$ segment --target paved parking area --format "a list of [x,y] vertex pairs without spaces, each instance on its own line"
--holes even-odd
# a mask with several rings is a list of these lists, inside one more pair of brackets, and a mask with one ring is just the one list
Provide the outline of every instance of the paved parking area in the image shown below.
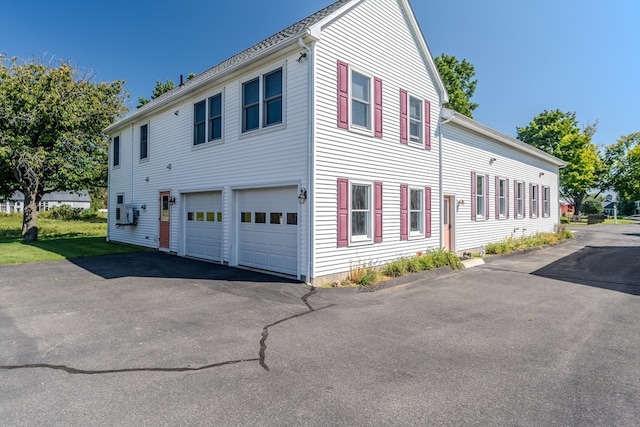
[[492,258],[484,266],[371,292],[313,289],[305,285],[270,276],[152,252],[81,260],[0,267],[0,420],[2,425],[110,425],[494,425],[633,426],[640,417],[640,299],[638,292],[640,265],[640,226],[595,226],[579,230],[574,242],[522,255]]

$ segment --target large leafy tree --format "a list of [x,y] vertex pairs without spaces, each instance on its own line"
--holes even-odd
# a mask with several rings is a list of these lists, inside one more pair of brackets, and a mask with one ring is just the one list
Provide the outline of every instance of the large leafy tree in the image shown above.
[[618,194],[620,199],[624,199],[634,201],[640,200],[640,132],[636,132],[622,137],[615,143],[605,148],[605,162],[610,165],[609,183],[612,189]]
[[528,126],[517,128],[518,139],[534,146],[567,162],[567,166],[560,170],[560,194],[573,205],[576,211],[580,211],[583,201],[589,192],[594,189],[603,189],[607,187],[607,170],[608,166],[603,160],[600,150],[592,141],[597,125],[588,126],[581,130],[578,125],[575,113],[569,112],[564,113],[559,110],[545,111],[534,118]]
[[449,95],[449,102],[443,106],[450,108],[473,119],[472,111],[479,107],[477,103],[471,102],[471,99],[476,89],[477,81],[475,78],[475,67],[465,59],[459,61],[455,56],[443,54],[435,58],[436,65]]
[[123,81],[93,83],[90,75],[82,75],[67,62],[61,61],[57,67],[35,60],[22,62],[15,58],[10,58],[0,55],[0,197],[8,197],[16,190],[20,190],[25,198],[22,233],[24,242],[38,240],[37,214],[37,206],[47,192],[87,189],[106,186],[108,141],[102,131],[118,117],[126,112]]

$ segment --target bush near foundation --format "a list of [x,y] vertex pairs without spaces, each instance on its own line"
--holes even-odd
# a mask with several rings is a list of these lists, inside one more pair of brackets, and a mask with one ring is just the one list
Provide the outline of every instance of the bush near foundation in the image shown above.
[[490,243],[486,246],[486,254],[503,254],[522,251],[533,248],[542,247],[546,245],[554,245],[565,239],[573,238],[573,234],[568,230],[562,227],[555,233],[538,233],[528,236],[524,236],[516,238],[512,237],[509,237],[500,242]]

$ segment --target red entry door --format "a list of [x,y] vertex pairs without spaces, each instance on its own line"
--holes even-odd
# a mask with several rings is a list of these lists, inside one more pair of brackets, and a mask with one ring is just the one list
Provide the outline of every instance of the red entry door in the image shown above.
[[443,225],[444,249],[449,251],[451,248],[451,206],[450,201],[451,203],[451,197],[445,195],[443,202]]
[[170,192],[160,192],[160,207],[159,230],[159,247],[162,249],[169,249],[170,221],[170,202],[169,204]]

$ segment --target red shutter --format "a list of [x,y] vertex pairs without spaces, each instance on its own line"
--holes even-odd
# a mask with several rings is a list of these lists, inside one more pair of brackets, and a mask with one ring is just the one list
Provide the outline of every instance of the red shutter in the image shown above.
[[382,80],[379,78],[374,78],[374,101],[375,107],[374,118],[375,126],[374,124],[375,133],[375,137],[382,138],[382,123],[383,119],[382,110]]
[[349,235],[348,228],[349,220],[348,222],[349,208],[349,181],[344,178],[338,178],[337,183],[337,247],[348,246]]
[[431,198],[431,187],[425,187],[425,237],[429,238],[432,234],[432,228],[431,219],[432,215]]
[[348,129],[349,125],[349,69],[348,64],[338,60],[338,127]]
[[425,130],[424,128],[425,136],[425,149],[430,151],[431,147],[431,128],[430,117],[431,113],[430,102],[426,99],[424,103],[425,117]]
[[495,176],[495,218],[498,219],[500,218],[500,180],[498,176]]
[[484,183],[485,193],[484,197],[485,203],[485,215],[484,215],[486,220],[489,220],[490,216],[489,195],[489,175],[487,174],[486,173]]
[[401,184],[400,189],[400,205],[401,219],[400,230],[401,240],[408,240],[408,184]]
[[505,214],[507,219],[509,219],[509,210],[510,212],[509,205],[509,179],[506,179],[505,184]]
[[537,203],[538,207],[537,212],[537,217],[541,217],[543,216],[542,207],[542,200],[543,198],[540,192],[540,185],[536,184]]
[[476,219],[476,173],[472,171],[471,176],[471,219],[475,221]]
[[400,142],[404,144],[408,144],[408,114],[407,107],[408,109],[407,100],[407,91],[401,89],[400,92]]
[[375,182],[374,187],[374,243],[381,243],[383,240],[383,222],[383,186],[382,182]]

